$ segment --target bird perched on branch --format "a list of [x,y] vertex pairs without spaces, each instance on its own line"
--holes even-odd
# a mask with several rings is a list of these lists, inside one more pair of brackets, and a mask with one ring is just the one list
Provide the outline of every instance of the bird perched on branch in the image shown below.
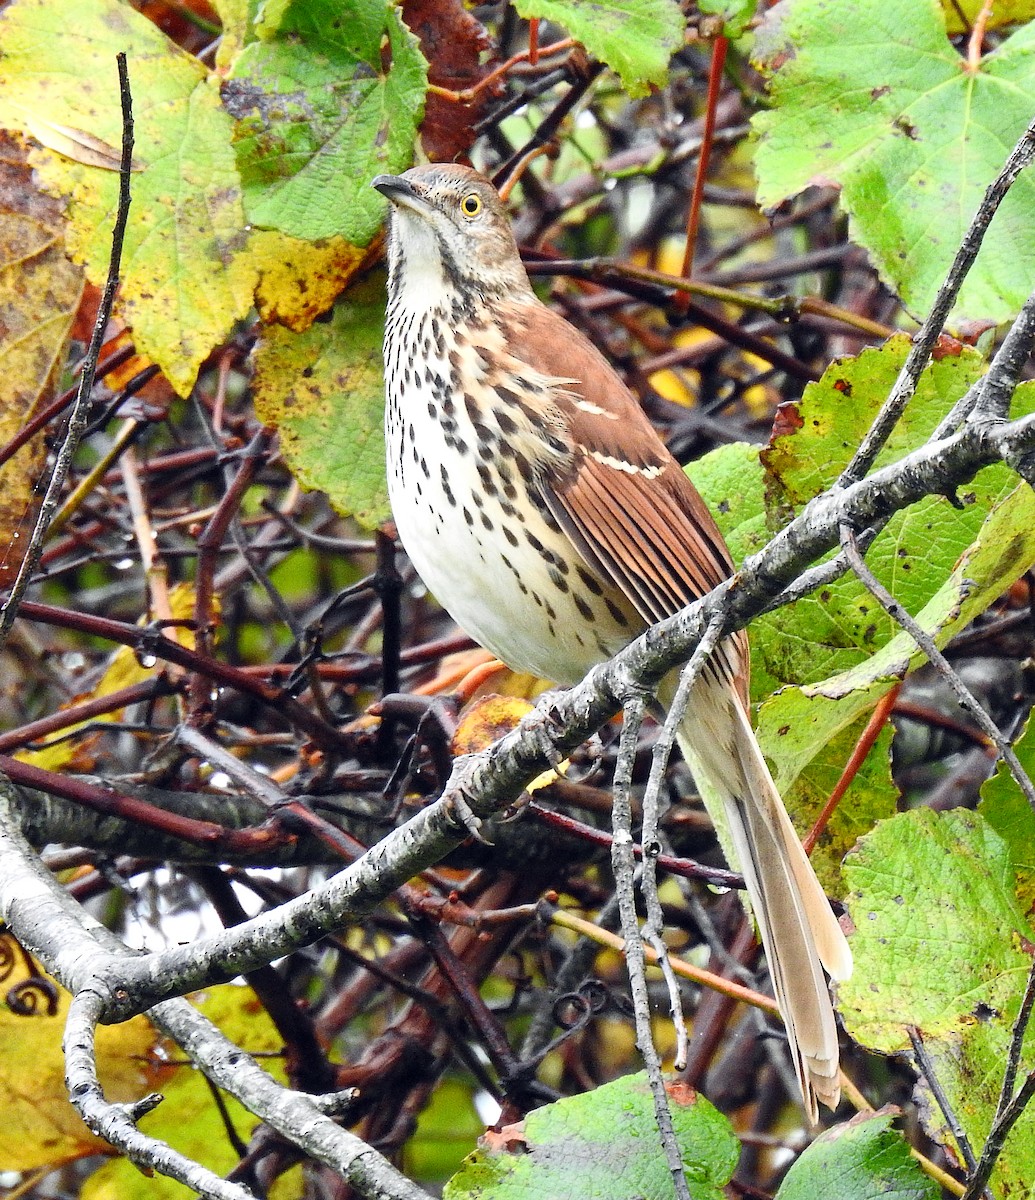
[[[424,583],[465,631],[514,669],[571,685],[645,630],[718,586],[734,569],[723,539],[701,498],[617,374],[582,334],[537,299],[530,285],[501,201],[488,181],[462,165],[429,165],[372,181],[390,203],[388,302],[384,349],[389,496],[401,540]],[[692,769],[722,797],[725,818],[755,912],[808,1115],[815,1122],[819,1100],[833,1107],[839,1100],[837,1031],[823,967],[837,980],[851,973],[850,951],[780,799],[748,717],[749,644],[742,631],[722,641],[694,686],[678,738]]]

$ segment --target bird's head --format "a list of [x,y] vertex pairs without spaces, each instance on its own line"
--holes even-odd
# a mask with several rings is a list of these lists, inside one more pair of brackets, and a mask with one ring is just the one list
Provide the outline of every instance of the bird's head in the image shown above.
[[391,295],[409,294],[429,305],[436,304],[436,289],[458,291],[466,298],[491,299],[502,296],[515,299],[533,295],[500,197],[488,181],[472,169],[460,165],[436,164],[413,167],[400,176],[378,175],[371,184],[391,202],[389,233],[389,286]]

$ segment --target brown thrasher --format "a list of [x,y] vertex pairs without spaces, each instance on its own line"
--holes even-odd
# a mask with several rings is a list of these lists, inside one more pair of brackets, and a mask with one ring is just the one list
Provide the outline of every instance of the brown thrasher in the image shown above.
[[[674,614],[724,581],[734,567],[708,509],[617,374],[582,334],[535,298],[499,197],[485,178],[462,166],[430,165],[372,181],[391,202],[387,319],[384,346],[388,488],[400,538],[425,584],[464,630],[513,669],[572,685],[654,623]],[[748,639],[740,632],[723,641],[694,687],[679,741],[689,763],[723,798],[725,815],[759,926],[807,1111],[815,1122],[818,1100],[835,1107],[839,1097],[837,1031],[821,963],[836,980],[852,970],[849,948],[780,799],[748,720]]]

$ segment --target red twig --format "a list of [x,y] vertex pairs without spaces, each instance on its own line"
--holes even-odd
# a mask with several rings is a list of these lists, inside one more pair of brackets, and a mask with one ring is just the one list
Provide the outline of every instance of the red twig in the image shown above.
[[0,755],[0,769],[13,783],[67,799],[101,813],[133,822],[191,843],[215,848],[226,853],[243,854],[284,844],[292,840],[291,835],[268,824],[248,830],[232,830],[211,821],[195,819],[169,812],[140,799],[88,781],[80,777],[50,772],[5,755]]
[[158,676],[59,710],[49,716],[0,734],[0,752],[5,752],[25,746],[49,735],[93,718],[139,702],[170,694],[177,690],[176,685],[165,676]]
[[902,686],[898,683],[880,700],[854,748],[836,785],[809,833],[802,841],[807,853],[811,852],[855,776],[890,716]]
[[[714,40],[710,65],[703,133],[689,209],[685,249],[681,275],[688,280],[691,276],[699,227],[701,206],[715,130],[716,111],[729,39],[720,35]],[[677,297],[676,302],[685,309],[689,301],[689,293],[684,293]]]
[[140,652],[206,675],[212,681],[238,690],[254,697],[275,710],[310,735],[317,744],[324,746],[340,744],[338,732],[329,726],[293,697],[249,673],[187,648],[151,628],[145,628],[93,615],[33,602],[23,602],[18,613],[22,618],[73,630],[132,647]]
[[[733,872],[719,868],[707,867],[695,861],[662,853],[656,859],[658,866],[669,872],[686,878],[701,879],[724,887],[743,888],[743,877]],[[527,807],[527,811],[543,824],[585,841],[604,847],[611,847],[613,840],[612,835],[549,809],[533,801]],[[642,847],[634,844],[633,853],[638,858],[642,858]]]

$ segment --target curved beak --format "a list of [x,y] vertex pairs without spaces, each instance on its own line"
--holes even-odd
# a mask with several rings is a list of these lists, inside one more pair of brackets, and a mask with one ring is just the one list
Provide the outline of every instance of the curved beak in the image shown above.
[[408,180],[400,176],[382,174],[375,177],[371,182],[371,186],[377,190],[393,204],[399,207],[411,209],[419,213],[425,213],[428,208],[428,204]]
[[410,183],[401,177],[387,174],[380,174],[371,181],[371,186],[389,199],[394,201],[397,195],[414,196],[414,191]]

